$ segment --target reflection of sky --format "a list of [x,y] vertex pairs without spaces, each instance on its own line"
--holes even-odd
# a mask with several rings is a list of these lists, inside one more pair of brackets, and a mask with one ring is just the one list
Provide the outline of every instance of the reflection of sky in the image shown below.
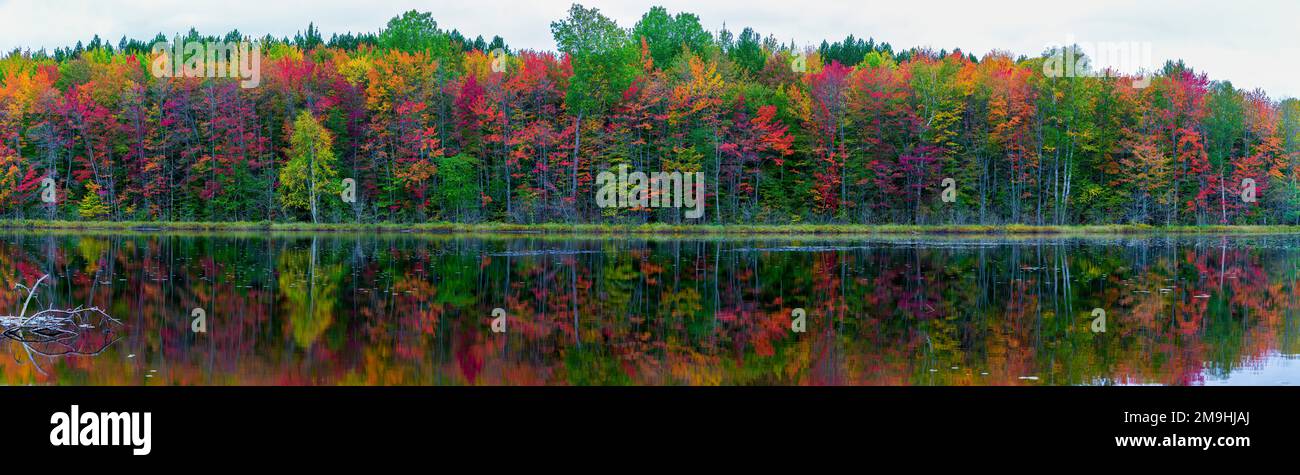
[[1273,354],[1256,361],[1250,362],[1232,371],[1225,377],[1218,377],[1207,371],[1204,374],[1204,384],[1208,386],[1259,386],[1296,385],[1300,384],[1300,355]]

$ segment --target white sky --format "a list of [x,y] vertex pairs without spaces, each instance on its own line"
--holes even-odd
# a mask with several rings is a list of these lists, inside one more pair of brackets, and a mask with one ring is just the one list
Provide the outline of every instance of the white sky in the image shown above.
[[[1036,56],[1046,45],[1067,43],[1149,42],[1154,68],[1167,59],[1179,58],[1215,79],[1229,79],[1237,88],[1262,88],[1275,98],[1300,96],[1300,3],[1293,0],[1131,1],[1107,0],[1075,1],[1025,0],[985,1],[965,0],[580,0],[629,28],[653,4],[697,14],[706,28],[715,32],[725,23],[735,34],[748,25],[763,35],[774,34],[783,42],[816,45],[824,39],[838,40],[850,33],[891,43],[897,50],[917,46],[951,49],[957,47],[980,56],[992,49]],[[514,48],[555,49],[548,24],[563,17],[572,0],[103,0],[0,0],[0,51],[69,46],[97,35],[115,44],[123,36],[147,40],[160,31],[170,36],[195,26],[201,33],[217,35],[236,28],[246,35],[291,36],[314,21],[326,39],[334,32],[376,32],[393,16],[411,9],[432,12],[442,29],[458,29],[468,37],[500,35]]]

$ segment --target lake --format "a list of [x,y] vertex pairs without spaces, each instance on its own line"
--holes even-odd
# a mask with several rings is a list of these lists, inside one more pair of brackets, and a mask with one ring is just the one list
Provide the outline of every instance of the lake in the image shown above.
[[[1300,298],[1300,236],[878,237],[723,237],[292,233],[38,232],[0,231],[0,324],[0,383],[14,385],[1230,385],[1300,385]],[[46,309],[77,310],[75,320],[22,320]],[[46,275],[23,310],[29,287]]]

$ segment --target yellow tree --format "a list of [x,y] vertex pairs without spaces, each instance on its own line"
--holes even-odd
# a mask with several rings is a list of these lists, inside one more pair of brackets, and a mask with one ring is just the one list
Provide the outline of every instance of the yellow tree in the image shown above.
[[288,162],[280,174],[280,194],[282,202],[288,208],[309,209],[313,223],[318,223],[318,196],[335,188],[334,181],[337,173],[334,168],[336,159],[332,149],[333,136],[308,112],[303,110],[294,123],[290,147],[288,151]]
[[80,201],[78,211],[81,217],[88,219],[97,219],[109,214],[109,209],[101,199],[99,194],[100,186],[91,180],[87,185],[87,189],[84,198]]

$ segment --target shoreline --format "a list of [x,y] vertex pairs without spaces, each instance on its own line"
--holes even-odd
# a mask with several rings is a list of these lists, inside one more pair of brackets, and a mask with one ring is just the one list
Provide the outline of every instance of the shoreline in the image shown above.
[[430,222],[426,223],[318,223],[226,222],[173,222],[0,220],[0,229],[13,230],[170,231],[308,232],[321,233],[348,232],[389,232],[443,234],[468,233],[635,235],[656,234],[699,235],[970,235],[974,236],[1021,235],[1126,234],[1300,234],[1300,226],[1286,225],[1253,225],[1161,226],[1117,224],[1111,225],[946,225],[790,224],[768,225],[726,224],[579,224],[547,223],[539,224]]

